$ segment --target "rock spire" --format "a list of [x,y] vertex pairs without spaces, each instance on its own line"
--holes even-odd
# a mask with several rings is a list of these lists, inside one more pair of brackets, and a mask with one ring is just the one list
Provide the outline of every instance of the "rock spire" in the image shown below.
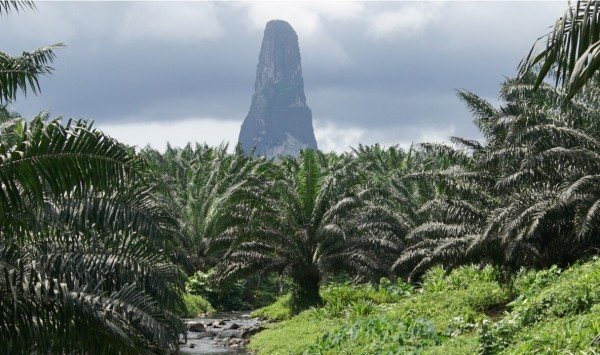
[[282,155],[288,155],[297,156],[300,150],[308,147],[317,150],[317,145],[312,124],[312,113],[306,102],[297,34],[287,22],[279,20],[272,20],[267,23],[260,52],[256,75],[255,88],[250,109],[242,125],[239,140],[245,153],[256,147],[256,154],[270,158]]

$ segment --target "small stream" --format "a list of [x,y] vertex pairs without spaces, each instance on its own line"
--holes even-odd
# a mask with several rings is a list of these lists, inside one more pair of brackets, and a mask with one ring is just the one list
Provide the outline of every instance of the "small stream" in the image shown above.
[[180,353],[187,354],[235,354],[246,353],[246,347],[250,336],[256,334],[264,328],[261,325],[262,321],[256,318],[252,318],[248,312],[220,312],[210,314],[204,317],[185,319],[184,320],[187,325],[187,342],[184,344],[180,344]]

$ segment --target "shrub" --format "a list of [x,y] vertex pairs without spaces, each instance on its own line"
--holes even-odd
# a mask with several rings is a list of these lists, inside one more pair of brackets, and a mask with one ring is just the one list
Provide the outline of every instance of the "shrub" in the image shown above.
[[353,323],[347,324],[327,333],[314,344],[307,345],[304,350],[304,354],[337,353],[359,354],[402,353],[408,353],[422,349],[428,346],[440,344],[444,337],[437,332],[431,324],[423,320],[406,319],[402,320],[379,315],[381,316],[359,317]]
[[392,283],[387,279],[383,278],[378,288],[370,284],[351,285],[347,283],[343,284],[331,284],[323,288],[322,293],[322,297],[326,304],[334,301],[348,304],[353,301],[361,300],[370,300],[377,304],[388,303],[394,303],[410,295],[412,291],[412,286],[402,282]]
[[594,307],[592,312],[583,316],[579,315],[555,319],[548,322],[542,322],[538,325],[522,332],[520,340],[506,348],[506,352],[520,354],[525,353],[536,354],[547,353],[545,354],[572,353],[597,353],[597,345],[592,344],[593,340],[600,331],[600,313],[598,307]]
[[183,298],[184,300],[184,309],[177,312],[180,317],[190,318],[197,317],[204,313],[214,312],[215,310],[208,301],[201,296],[192,294],[185,293]]
[[371,300],[367,300],[359,299],[359,300],[351,302],[348,307],[348,316],[351,318],[355,318],[367,316],[373,313],[377,309],[377,305]]
[[186,292],[192,294],[199,295],[206,299],[216,308],[220,310],[238,310],[251,308],[246,299],[246,282],[242,280],[230,283],[226,283],[220,284],[217,288],[214,275],[214,268],[206,272],[198,271],[187,280],[186,287]]
[[498,273],[496,269],[491,266],[479,267],[475,265],[462,266],[453,270],[449,274],[443,267],[437,266],[433,267],[424,274],[421,286],[423,292],[441,292],[445,291],[466,289],[471,285],[478,283],[489,282],[497,283],[498,277]]
[[[600,261],[596,260],[589,263],[572,267],[564,272],[554,265],[549,269],[536,272],[524,272],[515,282],[516,286],[520,291],[520,296],[508,305],[512,311],[499,321],[493,324],[487,324],[480,330],[480,352],[485,353],[496,353],[518,342],[525,342],[524,348],[550,349],[551,345],[545,348],[541,345],[551,332],[551,327],[545,324],[553,324],[557,327],[556,340],[553,344],[567,344],[559,340],[563,338],[567,342],[572,342],[578,335],[581,327],[570,321],[570,317],[591,312],[593,306],[600,301]],[[540,328],[538,334],[531,330]],[[587,338],[588,344],[592,340]],[[551,350],[542,350],[546,352]]]

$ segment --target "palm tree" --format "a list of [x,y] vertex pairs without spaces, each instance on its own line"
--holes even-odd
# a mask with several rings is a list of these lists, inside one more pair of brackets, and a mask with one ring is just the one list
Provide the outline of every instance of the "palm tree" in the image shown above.
[[[593,88],[587,88],[564,105],[566,93],[544,82],[534,92],[534,75],[529,75],[525,79],[509,80],[503,85],[501,93],[506,102],[498,110],[472,93],[463,92],[459,94],[475,114],[475,122],[487,141],[483,143],[457,138],[453,140],[471,150],[460,163],[449,169],[428,174],[440,186],[438,198],[424,205],[420,210],[428,214],[428,221],[417,227],[407,237],[408,246],[395,264],[395,268],[412,267],[411,276],[416,277],[432,264],[441,263],[450,267],[466,263],[492,263],[510,272],[523,267],[543,268],[555,264],[565,266],[594,251],[599,245],[595,240],[598,198],[594,184],[600,161],[597,152],[599,148],[597,121],[600,117],[600,104]],[[444,148],[450,153],[454,154],[452,148]],[[422,178],[424,174],[416,174],[415,178]]]
[[[427,269],[436,264],[443,264],[449,268],[472,261],[475,256],[468,252],[470,245],[481,235],[490,205],[495,200],[488,189],[492,185],[486,173],[475,169],[476,161],[472,154],[445,145],[435,144],[420,144],[429,157],[434,158],[436,164],[428,170],[408,174],[402,177],[402,181],[417,182],[427,181],[433,184],[435,193],[429,195],[429,200],[421,199],[420,207],[415,212],[415,223],[405,240],[406,246],[402,253],[392,266],[392,270],[413,280],[418,279]],[[455,142],[479,149],[480,145],[473,141],[455,139]],[[482,257],[479,253],[476,257]]]
[[151,162],[153,168],[166,187],[164,191],[174,210],[182,211],[179,215],[188,254],[191,258],[193,272],[199,269],[208,270],[218,262],[220,255],[208,253],[214,240],[228,225],[222,221],[231,221],[232,211],[228,210],[227,201],[243,189],[264,179],[262,172],[265,165],[263,159],[244,154],[239,147],[233,154],[227,153],[228,145],[224,144],[218,147],[210,147],[205,144],[188,145],[181,149],[168,147],[164,154],[148,148],[141,153]]
[[0,180],[2,187],[0,194],[0,338],[7,353],[51,352],[56,353],[74,352],[103,353],[132,352],[141,353],[177,349],[182,323],[170,310],[181,304],[182,274],[167,256],[176,239],[177,224],[173,214],[155,197],[154,186],[144,162],[129,148],[108,137],[85,122],[71,121],[64,127],[57,121],[47,121],[39,117],[30,123],[20,122],[10,140],[0,137]]
[[[182,273],[168,258],[177,240],[178,226],[173,212],[162,203],[155,191],[157,184],[152,178],[147,166],[131,149],[92,128],[92,124],[80,121],[70,121],[64,127],[59,120],[49,121],[45,112],[29,123],[7,111],[5,105],[0,105],[0,269],[0,339],[5,353],[146,353],[178,350],[179,335],[184,329],[181,320],[168,310],[181,307]],[[39,77],[53,71],[48,65],[54,58],[55,46],[39,49],[16,58],[0,51],[0,104],[15,100],[18,90],[39,92]],[[31,1],[0,1],[0,13],[35,7]]]
[[231,225],[220,237],[220,242],[228,245],[228,249],[218,269],[220,280],[256,272],[264,273],[277,272],[290,277],[295,286],[292,305],[294,311],[322,303],[318,289],[325,278],[335,272],[344,270],[358,277],[369,277],[379,266],[379,260],[382,255],[395,250],[399,243],[397,231],[392,223],[387,223],[395,217],[388,209],[368,202],[376,190],[361,187],[356,183],[359,177],[354,160],[348,155],[333,160],[311,150],[304,150],[297,159],[283,158],[279,163],[280,173],[273,181],[246,191],[244,198],[237,199],[233,206],[240,221]]
[[[540,65],[535,84],[536,89],[551,72],[556,78],[556,84],[562,84],[568,91],[564,98],[565,102],[573,98],[576,93],[588,82],[593,78],[600,65],[600,1],[577,1],[575,5],[568,8],[562,17],[558,19],[550,32],[536,41],[528,55],[522,60],[519,66],[521,75],[527,74],[535,65]],[[537,50],[540,45],[546,47],[540,51]]]
[[555,264],[566,266],[600,246],[593,240],[595,212],[593,207],[597,197],[595,189],[589,182],[597,174],[600,161],[597,153],[599,148],[597,121],[600,117],[600,103],[594,94],[590,95],[588,88],[565,105],[558,107],[553,103],[565,101],[565,93],[544,84],[533,94],[533,85],[509,81],[505,86],[505,90],[515,93],[512,115],[503,117],[502,124],[506,127],[508,147],[491,152],[488,159],[492,161],[512,161],[498,178],[496,185],[499,192],[511,198],[490,214],[484,237],[499,239],[504,247],[507,262],[523,266],[546,267]]
[[[42,76],[51,74],[53,69],[49,64],[53,62],[55,58],[55,50],[65,45],[59,43],[51,46],[37,49],[31,52],[23,52],[21,56],[14,57],[4,52],[0,51],[0,105],[12,101],[16,98],[19,91],[26,95],[28,89],[36,94],[40,91],[39,78]],[[0,1],[0,16],[12,10],[18,11],[22,9],[35,9],[35,4],[31,1],[21,1],[10,0],[6,1]]]

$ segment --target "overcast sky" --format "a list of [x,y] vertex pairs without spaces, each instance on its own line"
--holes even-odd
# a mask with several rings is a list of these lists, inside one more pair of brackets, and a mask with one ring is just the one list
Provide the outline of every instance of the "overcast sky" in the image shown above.
[[223,141],[237,143],[240,126],[249,109],[264,26],[271,19],[287,20],[298,33],[307,101],[313,112],[313,123],[319,147],[326,151],[343,151],[360,143],[408,146],[411,142],[442,141],[453,135],[479,138],[469,113],[455,95],[456,89],[467,89],[496,103],[500,83],[507,77],[514,76],[519,62],[538,37],[542,36],[567,7],[567,1],[538,2],[346,2],[340,1],[314,2],[59,2],[37,1],[37,11],[13,12],[0,18],[1,50],[13,54],[62,41],[67,47],[58,51],[54,75],[41,81],[42,96],[19,97],[12,107],[26,118],[46,109],[56,116],[93,119],[97,126],[112,136],[132,145],[144,146],[148,143],[162,151],[167,141],[176,146],[195,141],[216,145]]

